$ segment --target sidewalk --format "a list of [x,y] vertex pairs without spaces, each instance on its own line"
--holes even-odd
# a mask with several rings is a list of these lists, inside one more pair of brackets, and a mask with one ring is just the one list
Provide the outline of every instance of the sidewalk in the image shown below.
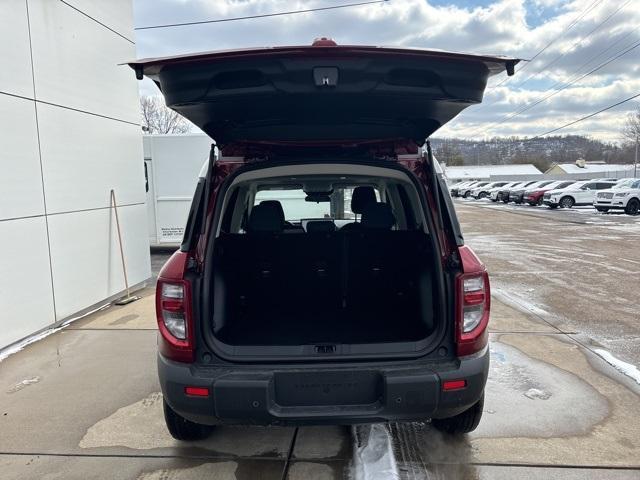
[[[152,289],[145,289],[141,300],[121,307],[114,306],[85,318],[4,360],[0,365],[0,478],[7,479],[53,478],[157,479],[162,478],[281,479],[286,471],[289,479],[343,479],[353,457],[351,429],[344,427],[267,428],[259,427],[219,427],[207,441],[179,444],[165,430],[155,366],[156,333]],[[444,437],[423,423],[389,426],[399,472],[406,478],[505,478],[526,478],[553,473],[553,478],[584,478],[621,479],[640,478],[640,455],[640,404],[636,387],[598,357],[554,329],[494,299],[491,328],[492,364],[483,421],[475,433],[456,442]],[[539,475],[530,471],[540,467]]]

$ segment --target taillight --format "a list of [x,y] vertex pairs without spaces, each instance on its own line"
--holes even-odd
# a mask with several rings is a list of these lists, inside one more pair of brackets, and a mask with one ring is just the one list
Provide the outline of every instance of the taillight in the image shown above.
[[156,289],[156,315],[161,338],[159,348],[162,355],[173,360],[183,362],[193,362],[194,354],[193,319],[191,313],[191,296],[190,283],[184,279],[184,274],[188,257],[185,252],[175,252],[161,270]]
[[469,247],[460,247],[459,251],[461,257],[463,273],[458,276],[456,282],[456,308],[457,312],[456,331],[457,354],[461,356],[473,354],[481,350],[487,345],[488,333],[487,329],[490,311],[490,289],[489,278],[484,266]]
[[187,336],[187,317],[185,313],[185,306],[184,302],[185,290],[185,285],[182,283],[171,283],[163,281],[158,285],[161,290],[160,296],[161,314],[163,325],[175,339],[182,340],[186,340]]

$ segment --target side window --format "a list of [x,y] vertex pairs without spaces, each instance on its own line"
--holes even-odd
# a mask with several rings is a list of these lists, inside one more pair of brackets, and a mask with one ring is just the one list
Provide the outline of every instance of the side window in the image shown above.
[[592,183],[587,183],[589,184],[585,184],[583,188],[585,190],[595,190],[596,188],[596,184]]
[[600,183],[596,184],[596,190],[608,189],[612,187],[614,185],[607,183]]

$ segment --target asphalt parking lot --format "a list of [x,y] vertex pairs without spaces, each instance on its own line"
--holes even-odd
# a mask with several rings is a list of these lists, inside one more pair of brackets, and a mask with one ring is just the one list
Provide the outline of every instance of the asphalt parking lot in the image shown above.
[[[143,299],[126,306],[113,306],[84,318],[0,362],[0,479],[100,479],[336,479],[340,478],[385,479],[498,479],[557,478],[640,479],[640,385],[624,364],[640,365],[640,320],[637,289],[640,267],[640,218],[577,211],[551,211],[461,201],[456,203],[466,238],[490,268],[494,296],[490,329],[492,362],[483,419],[477,432],[455,440],[435,432],[428,423],[343,427],[268,428],[258,427],[221,427],[206,441],[179,444],[165,430],[155,369],[155,324],[152,287],[141,291]],[[153,264],[156,269],[167,254],[154,254]]]

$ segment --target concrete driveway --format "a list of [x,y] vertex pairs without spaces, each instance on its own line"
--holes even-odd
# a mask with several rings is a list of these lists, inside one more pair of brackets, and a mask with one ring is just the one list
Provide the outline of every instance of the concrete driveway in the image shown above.
[[[221,427],[206,441],[187,443],[174,442],[163,425],[161,396],[155,372],[155,325],[152,288],[142,291],[143,299],[123,307],[114,306],[78,321],[0,362],[0,479],[202,479],[327,479],[352,478],[372,479],[405,478],[499,479],[556,478],[640,479],[640,384],[613,368],[576,332],[557,327],[538,312],[506,295],[494,297],[491,327],[492,364],[482,424],[474,434],[455,439],[444,436],[425,423],[343,427],[270,428],[255,427]],[[462,212],[469,230],[474,219]],[[495,274],[500,277],[502,267],[497,266]]]

